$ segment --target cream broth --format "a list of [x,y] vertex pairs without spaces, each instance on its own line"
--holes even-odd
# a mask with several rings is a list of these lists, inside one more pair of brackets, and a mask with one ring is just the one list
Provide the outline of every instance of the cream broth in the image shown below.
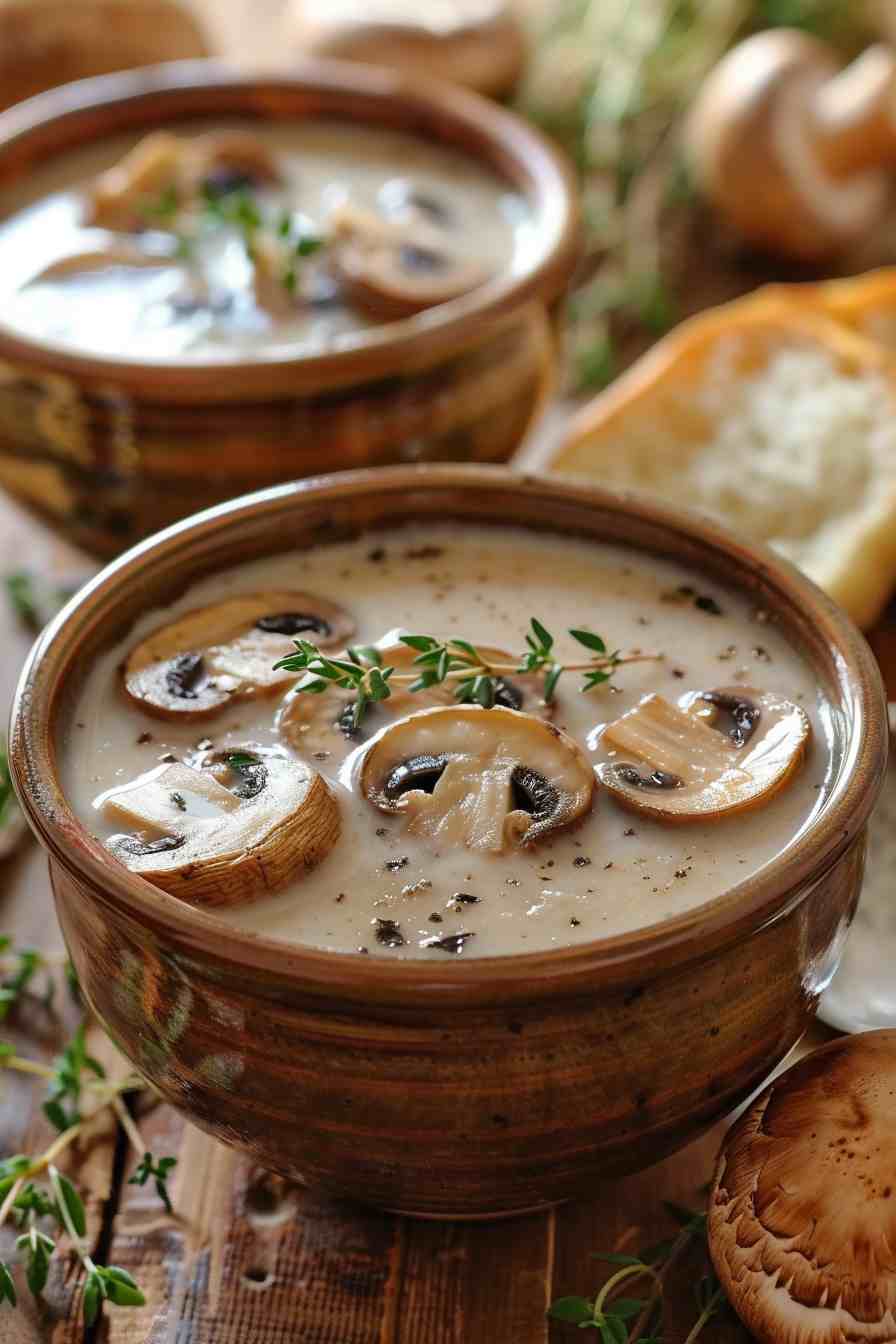
[[[173,756],[180,760],[196,747],[268,747],[281,741],[276,727],[282,695],[229,706],[213,719],[184,726],[150,717],[126,701],[121,688],[121,661],[145,634],[204,604],[259,590],[298,588],[342,604],[358,623],[353,644],[391,643],[397,631],[453,635],[516,652],[522,648],[530,616],[535,615],[555,633],[562,658],[581,662],[584,652],[565,633],[574,626],[599,632],[613,649],[661,652],[665,659],[620,666],[612,684],[582,695],[580,674],[566,672],[559,683],[553,723],[573,736],[594,765],[608,758],[600,739],[607,725],[655,690],[672,702],[689,691],[742,684],[776,692],[803,707],[812,725],[812,741],[801,769],[772,800],[738,817],[670,826],[622,809],[606,790],[598,787],[593,807],[578,825],[527,850],[487,853],[409,835],[402,819],[379,811],[359,794],[358,777],[365,752],[385,721],[374,708],[362,740],[308,761],[326,778],[339,803],[342,834],[325,860],[276,894],[219,912],[230,924],[280,939],[337,951],[446,960],[459,944],[463,957],[536,951],[625,933],[698,907],[754,873],[788,846],[822,804],[829,768],[829,709],[809,669],[768,621],[742,599],[671,564],[624,550],[502,529],[426,526],[248,564],[221,577],[196,583],[170,610],[147,614],[123,644],[95,662],[80,696],[61,746],[63,780],[75,812],[103,840],[122,828],[105,816],[95,800]],[[404,942],[385,935],[394,924]]]
[[[256,300],[252,265],[238,229],[204,218],[186,259],[164,217],[147,213],[145,230],[133,233],[89,226],[85,201],[92,182],[138,143],[136,136],[72,152],[30,173],[24,186],[0,193],[0,293],[4,323],[30,337],[116,359],[187,362],[318,353],[352,346],[375,321],[362,313],[333,279],[327,249],[298,260],[293,290],[277,292],[273,309]],[[545,226],[536,223],[524,199],[470,158],[452,150],[391,130],[323,123],[260,127],[255,123],[228,122],[214,132],[249,133],[274,156],[282,182],[253,189],[253,199],[273,240],[285,213],[297,235],[325,239],[335,212],[349,206],[395,221],[412,198],[428,202],[425,230],[450,257],[476,262],[485,278],[525,270],[545,244]],[[47,268],[75,256],[100,252],[100,260],[61,276],[40,279]],[[196,135],[196,127],[172,128],[177,134]]]

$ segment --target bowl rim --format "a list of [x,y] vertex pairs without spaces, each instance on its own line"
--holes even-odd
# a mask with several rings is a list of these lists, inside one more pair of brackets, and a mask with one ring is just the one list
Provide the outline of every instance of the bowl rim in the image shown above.
[[[882,784],[888,741],[886,702],[879,668],[865,639],[843,611],[794,566],[765,547],[744,541],[708,517],[641,496],[617,493],[579,479],[492,466],[425,465],[344,472],[278,486],[213,507],[140,542],[98,573],[60,612],[37,639],[22,672],[14,698],[9,739],[9,763],[15,789],[28,822],[51,858],[73,873],[98,903],[139,924],[162,945],[242,971],[253,969],[298,991],[361,1002],[407,1006],[425,1003],[483,1004],[530,1000],[543,994],[628,983],[701,959],[778,921],[800,903],[860,836]],[[843,758],[837,779],[821,809],[782,854],[720,896],[695,909],[631,932],[562,948],[439,963],[358,957],[280,941],[234,927],[156,888],[115,861],[70,810],[55,765],[55,705],[79,642],[112,619],[114,607],[101,619],[94,610],[152,568],[160,553],[183,558],[200,541],[224,542],[247,522],[269,524],[308,509],[377,494],[404,500],[414,492],[455,492],[459,489],[483,498],[507,490],[547,503],[621,513],[661,532],[670,541],[706,547],[741,576],[753,569],[788,610],[814,631],[828,654],[841,701]],[[817,668],[821,655],[802,651]]]
[[534,127],[512,112],[462,87],[358,63],[309,58],[292,64],[289,73],[248,73],[216,60],[176,61],[78,81],[46,91],[0,113],[0,163],[26,173],[35,157],[41,161],[96,142],[122,131],[204,116],[257,118],[275,123],[297,117],[301,99],[312,100],[305,117],[351,121],[396,106],[404,113],[399,123],[384,117],[383,124],[426,139],[440,122],[465,141],[458,151],[481,161],[488,146],[490,167],[515,180],[552,235],[518,275],[506,270],[467,294],[410,318],[361,331],[351,345],[309,355],[274,351],[259,358],[222,358],[203,362],[159,361],[103,356],[26,335],[0,319],[0,359],[38,365],[97,387],[113,383],[125,390],[179,400],[227,400],[235,395],[222,385],[221,373],[239,371],[238,399],[342,386],[426,367],[480,340],[535,300],[549,306],[565,289],[579,258],[580,207],[572,169],[562,152]]

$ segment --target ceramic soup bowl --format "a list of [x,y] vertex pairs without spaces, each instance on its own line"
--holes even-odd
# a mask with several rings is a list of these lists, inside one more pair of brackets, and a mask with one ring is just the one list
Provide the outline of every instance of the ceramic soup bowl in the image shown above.
[[[101,169],[106,146],[173,126],[192,135],[236,124],[282,135],[334,123],[358,127],[360,135],[403,132],[438,153],[458,153],[525,206],[526,241],[516,260],[458,298],[305,350],[285,338],[262,351],[233,348],[207,360],[155,353],[151,359],[114,346],[93,354],[78,334],[53,340],[0,314],[0,484],[42,512],[75,541],[104,557],[190,513],[240,493],[317,472],[401,462],[444,460],[497,462],[508,459],[544,404],[555,364],[551,316],[578,256],[577,197],[571,174],[547,141],[513,114],[459,88],[371,67],[319,61],[298,65],[292,75],[264,79],[239,75],[211,62],[182,62],[83,81],[38,96],[0,115],[0,222],[15,215],[36,171],[53,173],[54,190],[84,188],[77,164],[94,151]],[[52,244],[52,220],[42,215],[32,236]],[[461,187],[445,181],[445,199],[457,201]],[[94,246],[95,229],[86,233],[81,248]]]
[[[340,1195],[419,1215],[480,1217],[538,1207],[579,1195],[601,1178],[655,1163],[742,1101],[799,1040],[837,963],[861,883],[866,825],[886,764],[885,702],[877,667],[863,638],[836,606],[786,562],[698,517],[569,481],[525,476],[502,468],[436,466],[349,473],[281,486],[207,511],[137,546],[95,578],[40,637],[23,674],[13,713],[9,753],[15,784],[31,825],[47,851],[58,915],[87,1000],[136,1067],[196,1124],[275,1169]],[[243,933],[151,886],[121,866],[75,817],[60,784],[57,743],[84,670],[149,608],[164,608],[198,578],[255,557],[295,551],[409,521],[461,520],[618,543],[636,553],[670,558],[760,606],[808,664],[830,707],[830,765],[824,801],[792,844],[747,880],[696,909],[623,935],[543,952],[432,963],[338,954]]]

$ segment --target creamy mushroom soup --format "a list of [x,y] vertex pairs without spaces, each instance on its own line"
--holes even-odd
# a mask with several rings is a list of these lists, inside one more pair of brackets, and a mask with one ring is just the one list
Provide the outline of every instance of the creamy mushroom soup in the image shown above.
[[234,122],[213,131],[186,127],[115,140],[66,154],[30,172],[24,185],[0,193],[0,295],[5,323],[28,336],[118,359],[194,361],[319,352],[355,345],[364,329],[416,314],[503,274],[525,270],[547,240],[522,197],[469,156],[403,133],[354,125],[318,123],[271,126]]
[[[254,563],[194,585],[169,610],[149,612],[118,647],[95,662],[79,695],[61,749],[65,786],[79,817],[133,872],[245,929],[338,952],[433,959],[534,951],[621,934],[700,906],[760,869],[790,844],[822,804],[830,765],[828,707],[810,671],[761,610],[676,566],[620,549],[502,529],[426,525]],[[358,693],[319,676],[274,667],[297,643],[327,659],[331,676],[351,646],[374,694],[384,678],[394,694],[369,704],[356,728]],[[452,663],[443,681],[438,657],[400,642],[400,634],[469,643],[477,666],[502,670],[484,683]],[[536,662],[549,634],[556,639],[547,657],[580,666],[559,675],[552,704],[544,703],[544,670],[514,672],[528,646]],[[610,669],[595,634],[624,660]],[[486,703],[458,704],[458,686]],[[428,667],[431,686],[408,689]]]

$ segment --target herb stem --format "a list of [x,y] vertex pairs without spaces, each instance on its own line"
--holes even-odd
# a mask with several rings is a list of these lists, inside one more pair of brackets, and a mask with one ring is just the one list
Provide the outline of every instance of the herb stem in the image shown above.
[[88,1122],[87,1120],[80,1120],[61,1132],[44,1153],[37,1157],[24,1174],[26,1179],[38,1174],[52,1164],[59,1154],[78,1138]]
[[4,1058],[0,1057],[0,1067],[23,1073],[38,1076],[51,1081],[54,1077],[54,1070],[37,1062],[14,1055]]
[[627,1265],[612,1275],[604,1284],[597,1296],[594,1306],[594,1312],[595,1318],[599,1316],[612,1293],[624,1282],[630,1279],[649,1275],[659,1286],[660,1278],[650,1265],[644,1264],[637,1265]]
[[715,1290],[692,1328],[685,1339],[684,1344],[694,1344],[705,1325],[714,1314],[720,1304],[725,1298],[724,1290],[720,1286]]
[[85,1245],[74,1224],[60,1179],[60,1174],[55,1165],[49,1164],[48,1169],[48,1176],[56,1201],[59,1214],[73,1247],[87,1272],[92,1273],[96,1268],[87,1251]]
[[646,1304],[637,1318],[631,1332],[632,1338],[637,1340],[645,1330],[657,1307],[661,1302],[665,1279],[693,1239],[697,1228],[695,1224],[688,1224],[682,1228],[673,1241],[668,1254],[660,1268],[653,1271],[654,1286]]
[[12,1209],[26,1179],[25,1173],[14,1182],[0,1206],[0,1226],[1,1228]]
[[149,1151],[136,1123],[121,1098],[120,1094],[116,1094],[112,1099],[112,1105],[133,1149],[139,1157]]
[[[662,661],[665,654],[638,653],[624,656],[599,658],[583,663],[563,663],[564,670],[568,672],[590,671],[647,661]],[[466,679],[480,675],[492,676],[521,675],[519,663],[483,664],[470,664],[448,671],[442,680],[447,681]],[[390,679],[392,684],[412,683],[419,678],[419,670],[408,673],[393,673]]]

